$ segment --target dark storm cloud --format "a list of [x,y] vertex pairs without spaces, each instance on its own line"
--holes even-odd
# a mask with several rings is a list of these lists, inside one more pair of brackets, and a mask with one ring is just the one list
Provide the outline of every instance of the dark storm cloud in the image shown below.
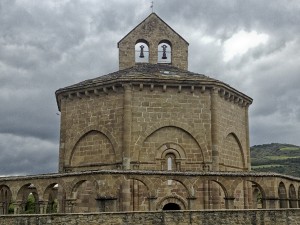
[[[117,42],[140,22],[149,15],[151,0],[108,1],[88,0],[25,0],[21,1],[3,0],[0,3],[0,119],[0,164],[6,166],[0,169],[0,174],[40,173],[57,171],[57,164],[59,125],[59,118],[54,93],[59,88],[87,79],[118,70],[118,55]],[[236,0],[223,1],[215,0],[193,1],[169,0],[167,1],[155,1],[154,6],[155,12],[189,42],[189,69],[194,72],[203,73],[227,83],[255,99],[250,109],[251,144],[278,142],[299,144],[300,110],[299,72],[300,68],[300,12],[300,1],[275,0],[271,2],[259,0],[244,1]],[[236,55],[228,61],[224,61],[224,44],[240,31],[251,32],[268,35],[268,41],[255,47],[240,55]]]

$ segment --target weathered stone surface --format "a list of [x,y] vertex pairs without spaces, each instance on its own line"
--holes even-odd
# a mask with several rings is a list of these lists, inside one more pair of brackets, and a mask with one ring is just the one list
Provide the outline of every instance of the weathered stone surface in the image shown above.
[[218,224],[229,225],[297,225],[300,219],[300,209],[295,210],[242,210],[234,211],[230,210],[224,211],[193,211],[171,212],[154,212],[116,213],[81,214],[63,214],[41,215],[30,215],[8,216],[0,216],[0,225],[57,225],[96,225],[100,224],[105,225],[126,225],[124,224],[146,225],[214,225]]

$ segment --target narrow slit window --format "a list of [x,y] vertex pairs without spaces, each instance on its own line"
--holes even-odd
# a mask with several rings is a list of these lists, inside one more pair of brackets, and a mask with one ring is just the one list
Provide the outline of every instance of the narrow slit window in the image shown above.
[[166,167],[168,171],[170,171],[175,170],[176,166],[175,165],[175,156],[172,154],[167,154],[166,157],[166,165],[167,163]]

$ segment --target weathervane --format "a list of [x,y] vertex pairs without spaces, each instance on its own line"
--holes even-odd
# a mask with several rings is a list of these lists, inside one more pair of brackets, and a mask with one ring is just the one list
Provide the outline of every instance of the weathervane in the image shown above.
[[152,1],[151,4],[150,8],[152,9],[152,14],[154,11],[154,1]]

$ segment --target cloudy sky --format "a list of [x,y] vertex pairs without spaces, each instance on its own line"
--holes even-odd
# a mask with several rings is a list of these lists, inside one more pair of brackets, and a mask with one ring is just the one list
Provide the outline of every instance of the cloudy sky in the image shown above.
[[[117,42],[133,28],[151,13],[151,0],[0,0],[0,175],[48,173],[57,171],[58,158],[59,124],[60,120],[54,94],[57,89],[83,80],[118,70],[118,55]],[[189,42],[189,71],[202,73],[225,82],[253,98],[254,102],[250,108],[250,131],[251,145],[276,142],[300,145],[300,0],[294,0],[187,0],[155,0],[154,11]]]

